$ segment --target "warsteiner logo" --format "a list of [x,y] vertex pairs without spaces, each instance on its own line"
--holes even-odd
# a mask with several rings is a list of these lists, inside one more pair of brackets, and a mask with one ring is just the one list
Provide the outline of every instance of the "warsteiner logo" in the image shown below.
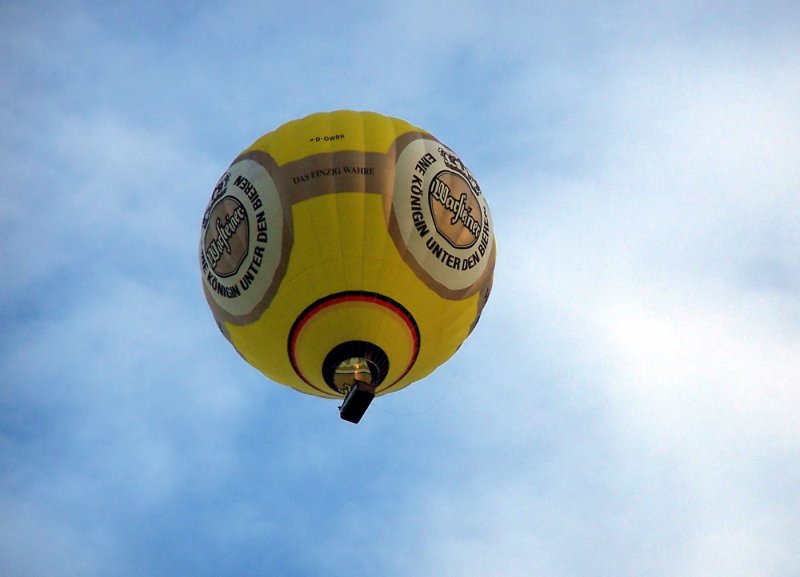
[[236,274],[244,261],[248,252],[249,236],[249,224],[247,214],[244,206],[238,199],[228,196],[219,200],[210,208],[209,219],[211,226],[207,226],[204,237],[205,260],[217,276],[225,278]]
[[238,322],[267,302],[283,252],[283,208],[274,180],[266,169],[255,160],[243,159],[233,164],[220,179],[213,191],[202,222],[200,258],[206,295],[229,321]]
[[472,246],[478,241],[482,227],[482,219],[480,207],[476,196],[472,189],[463,177],[451,171],[441,171],[434,176],[430,183],[428,200],[436,229],[449,243],[452,247],[464,249]]
[[492,260],[493,238],[490,213],[477,182],[458,156],[435,140],[420,138],[408,143],[398,154],[394,193],[392,200],[393,218],[389,220],[390,233],[407,263],[435,290],[451,299],[479,289]]

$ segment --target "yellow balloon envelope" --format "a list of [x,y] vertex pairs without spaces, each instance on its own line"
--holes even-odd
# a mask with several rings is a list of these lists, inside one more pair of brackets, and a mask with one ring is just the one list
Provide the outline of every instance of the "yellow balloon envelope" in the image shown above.
[[396,391],[424,377],[452,356],[477,323],[490,291],[495,259],[495,243],[490,212],[479,185],[460,157],[430,134],[402,120],[368,112],[338,111],[315,114],[286,124],[256,140],[234,160],[218,182],[203,217],[200,245],[203,290],[219,328],[244,359],[273,381],[321,397],[344,398],[341,417],[357,423],[373,397]]

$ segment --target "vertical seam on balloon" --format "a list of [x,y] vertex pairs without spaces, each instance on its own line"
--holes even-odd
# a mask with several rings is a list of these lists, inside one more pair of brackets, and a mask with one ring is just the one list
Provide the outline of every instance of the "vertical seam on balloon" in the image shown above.
[[[361,238],[362,256],[360,264],[360,272],[359,287],[364,287],[366,260],[368,238],[367,239],[366,211],[368,198],[365,193],[361,200],[364,209],[360,211],[361,225]],[[358,144],[360,150],[366,150],[365,125],[366,119],[365,115],[359,115],[359,122],[357,123],[359,128],[359,140]],[[366,193],[366,174],[359,174],[360,185],[357,192]],[[363,156],[365,166],[366,164],[366,152]]]

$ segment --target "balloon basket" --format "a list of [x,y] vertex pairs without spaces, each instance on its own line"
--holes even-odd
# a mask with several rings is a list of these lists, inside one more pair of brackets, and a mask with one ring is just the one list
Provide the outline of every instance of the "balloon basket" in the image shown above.
[[360,421],[362,417],[370,405],[375,396],[375,388],[366,382],[356,381],[351,387],[346,395],[342,404],[339,408],[341,419],[356,424]]

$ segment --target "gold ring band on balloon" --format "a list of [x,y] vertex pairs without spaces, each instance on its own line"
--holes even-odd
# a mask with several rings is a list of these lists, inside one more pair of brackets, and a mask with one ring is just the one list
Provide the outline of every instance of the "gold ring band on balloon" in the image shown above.
[[[421,340],[419,327],[410,312],[398,302],[382,294],[364,291],[346,291],[326,296],[309,305],[296,319],[288,335],[287,350],[292,367],[299,378],[312,388],[326,395],[333,393],[341,395],[346,391],[334,383],[332,364],[343,363],[349,359],[363,358],[372,368],[372,383],[378,394],[386,392],[405,377],[414,365],[419,354]],[[315,346],[305,346],[312,342]]]

